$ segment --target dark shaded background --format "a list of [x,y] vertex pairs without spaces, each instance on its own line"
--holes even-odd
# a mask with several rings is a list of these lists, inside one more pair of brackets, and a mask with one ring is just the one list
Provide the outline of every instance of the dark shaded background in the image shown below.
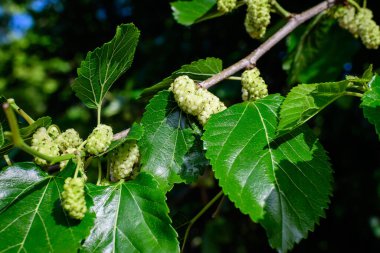
[[[95,112],[87,110],[71,92],[70,85],[76,76],[76,69],[89,51],[109,40],[113,37],[117,24],[132,22],[141,30],[141,38],[132,67],[114,86],[111,94],[107,97],[103,116],[104,122],[113,125],[117,131],[127,128],[141,117],[146,101],[137,100],[142,89],[159,81],[181,66],[195,60],[211,56],[222,58],[225,67],[235,62],[257,47],[260,43],[249,38],[244,29],[244,8],[227,16],[188,27],[178,25],[172,17],[169,1],[129,0],[23,0],[13,1],[3,0],[0,7],[0,93],[8,97],[14,97],[19,105],[36,118],[45,115],[54,115],[55,122],[63,128],[76,127],[85,137],[95,124]],[[329,153],[334,171],[334,189],[329,210],[309,238],[297,245],[293,252],[380,252],[380,145],[374,130],[363,118],[358,99],[340,99],[309,123],[320,137],[322,144]],[[274,252],[268,245],[264,230],[240,212],[226,199],[220,206],[215,219],[210,218],[216,207],[206,214],[192,229],[186,252]],[[182,237],[182,224],[194,216],[218,191],[216,183],[208,172],[198,183],[190,186],[176,186],[168,196],[174,223]],[[282,60],[288,55],[284,40],[274,48],[259,61],[258,65],[272,92],[286,93],[289,89],[287,73],[282,70]],[[344,74],[360,75],[371,62],[376,68],[380,67],[379,51],[367,50],[357,42],[360,47],[353,57],[338,68],[337,80],[344,78]],[[237,82],[226,82],[213,90],[229,105],[240,101],[240,88]],[[290,12],[302,11],[320,1],[280,1]],[[321,80],[330,66],[327,62],[319,70]],[[369,0],[369,6],[374,10],[380,10],[377,1]],[[380,13],[375,11],[375,20],[380,21]],[[274,16],[273,24],[280,19]],[[18,159],[28,159],[19,155]],[[341,42],[331,41],[332,45]]]

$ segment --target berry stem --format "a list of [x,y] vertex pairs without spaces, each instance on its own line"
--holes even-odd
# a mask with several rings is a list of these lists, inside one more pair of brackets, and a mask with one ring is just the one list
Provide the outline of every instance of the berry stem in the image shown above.
[[20,134],[19,129],[19,128],[15,114],[9,103],[4,103],[3,106],[11,131],[14,146],[32,155],[43,159],[48,161],[52,164],[65,160],[68,160],[75,157],[76,156],[72,154],[68,154],[57,157],[52,157],[41,153],[35,150],[25,143]]
[[99,186],[101,182],[102,176],[102,168],[100,159],[99,158],[97,162],[98,164],[98,176],[96,185],[97,185]]
[[100,125],[101,121],[101,109],[102,109],[101,105],[98,105],[97,112],[97,125]]
[[338,2],[338,0],[326,0],[301,13],[294,15],[292,15],[286,25],[285,25],[272,36],[247,56],[219,73],[200,83],[202,87],[207,89],[211,87],[239,71],[251,65],[256,65],[256,62],[267,52],[289,34],[296,28],[308,20],[322,12],[328,9],[332,6]]
[[213,199],[208,202],[196,216],[191,219],[185,232],[184,238],[181,250],[182,253],[184,252],[185,245],[188,238],[189,233],[191,228],[196,221],[215,203],[219,198],[223,196],[223,191],[220,191]]
[[231,76],[225,79],[230,80],[234,80],[241,81],[241,77],[235,76]]
[[367,6],[367,0],[364,0],[363,3],[363,8],[366,8]]
[[285,18],[289,18],[293,15],[292,14],[283,8],[276,0],[272,0],[271,3],[271,4],[274,8],[277,13],[281,15]]
[[14,99],[12,98],[8,99],[7,100],[7,101],[12,108],[22,117],[26,120],[29,125],[33,124],[35,121],[23,110],[16,104]]
[[361,98],[362,96],[363,98],[363,94],[355,92],[346,91],[344,94],[349,96],[353,96]]
[[359,10],[361,9],[360,5],[355,1],[353,0],[348,0],[347,2]]
[[7,165],[10,166],[12,165],[12,163],[8,155],[5,155],[3,156],[5,161],[6,161]]

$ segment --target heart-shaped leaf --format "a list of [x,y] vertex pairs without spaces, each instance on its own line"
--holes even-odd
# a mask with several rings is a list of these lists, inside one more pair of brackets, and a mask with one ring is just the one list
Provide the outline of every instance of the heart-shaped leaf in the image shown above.
[[101,106],[104,97],[114,82],[131,66],[139,37],[139,30],[132,24],[124,24],[117,27],[115,37],[110,42],[106,43],[100,48],[96,48],[93,52],[89,52],[78,70],[78,77],[72,86],[75,93],[88,108],[97,108]]
[[165,201],[165,194],[159,189],[158,184],[151,175],[141,173],[134,181],[122,182],[109,186],[102,186],[88,185],[88,190],[95,203],[93,210],[96,214],[97,218],[94,226],[89,237],[85,241],[83,247],[83,252],[150,252],[154,253],[179,252],[179,244],[175,230],[171,226],[171,221],[168,215],[169,210]]
[[332,179],[330,165],[324,150],[310,130],[305,127],[300,128],[276,140],[276,129],[278,122],[278,111],[283,100],[280,95],[271,95],[255,102],[247,102],[235,105],[222,112],[212,116],[206,125],[203,137],[207,150],[206,155],[210,160],[217,179],[224,192],[244,214],[248,214],[252,220],[262,224],[266,230],[271,246],[282,252],[289,250],[294,244],[307,236],[308,231],[313,230],[320,217],[324,215],[324,209],[328,206]]
[[180,110],[171,92],[167,91],[162,91],[152,98],[144,114],[141,122],[144,127],[144,134],[139,143],[141,155],[141,170],[149,173],[155,176],[160,185],[163,189],[168,190],[176,183],[185,182],[191,173],[191,178],[198,177],[188,171],[203,171],[193,166],[201,166],[190,161],[195,158],[193,149],[198,147],[200,150],[196,156],[203,155],[202,148],[195,143],[195,134],[190,125],[194,122],[189,119],[187,115]]

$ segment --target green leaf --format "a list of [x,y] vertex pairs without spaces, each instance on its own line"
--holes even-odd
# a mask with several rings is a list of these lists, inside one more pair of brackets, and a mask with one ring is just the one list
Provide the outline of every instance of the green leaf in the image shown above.
[[[19,163],[7,168],[1,173],[0,192],[5,193],[4,200],[2,196],[1,205],[8,205],[0,213],[0,238],[0,252],[76,252],[80,246],[82,241],[88,234],[94,222],[94,218],[91,213],[87,213],[84,219],[80,222],[72,220],[65,214],[60,204],[60,197],[63,190],[64,176],[68,174],[68,170],[73,171],[74,166],[69,167],[55,177],[49,175],[41,171],[38,166],[31,163]],[[18,178],[7,181],[3,181],[8,177],[13,175]]]
[[78,77],[75,81],[72,87],[75,93],[81,100],[84,104],[90,108],[97,108],[101,106],[104,97],[114,82],[131,66],[138,41],[139,35],[139,30],[132,24],[124,24],[117,27],[115,37],[110,42],[106,43],[100,48],[96,48],[93,52],[89,52],[78,70]]
[[188,75],[192,79],[199,82],[205,80],[210,77],[222,71],[222,61],[217,58],[208,57],[210,58],[202,59],[193,62],[187,65],[183,65],[180,69],[172,73],[171,75],[160,82],[150,87],[145,89],[140,96],[140,98],[149,98],[159,91],[163,90],[168,88],[175,78],[182,75]]
[[180,1],[172,2],[170,3],[172,8],[173,14],[174,17],[177,22],[183,25],[191,25],[197,21],[200,18],[208,13],[216,3],[216,0],[192,0],[190,1]]
[[90,235],[83,244],[83,252],[153,252],[155,253],[179,252],[179,244],[175,230],[171,227],[171,221],[168,215],[169,210],[165,201],[165,194],[159,189],[158,184],[151,175],[140,173],[136,179],[125,183],[121,182],[110,186],[102,186],[88,185],[88,190],[95,203],[93,210],[96,214],[97,219]]
[[369,122],[375,126],[376,132],[378,135],[380,140],[380,77],[377,75],[375,75],[369,84],[370,88],[371,88],[369,91],[365,92],[361,102],[360,107],[363,108],[363,112],[366,119],[367,118]]
[[170,190],[174,183],[180,183],[189,179],[188,171],[202,171],[193,166],[201,166],[188,161],[188,159],[194,161],[193,153],[192,149],[195,145],[195,137],[191,128],[192,121],[187,118],[188,116],[180,110],[171,92],[167,91],[162,91],[152,98],[144,114],[141,122],[145,129],[144,134],[139,143],[141,158],[141,170],[149,173],[155,176],[163,190]]
[[340,97],[344,96],[349,82],[345,80],[346,81],[311,84],[301,84],[293,88],[292,89],[287,96],[281,107],[280,120],[278,128],[279,134],[285,133],[303,124],[318,113],[327,106]]
[[51,117],[47,116],[43,117],[42,117],[36,120],[35,122],[28,126],[20,129],[20,133],[21,137],[26,138],[32,135],[38,128],[43,127],[47,127],[51,125],[52,121]]
[[343,65],[351,60],[352,56],[359,50],[360,46],[351,34],[337,26],[333,19],[320,15],[315,18],[308,26],[302,26],[294,32],[289,35],[287,40],[288,54],[283,63],[283,69],[287,71],[288,75],[288,82],[292,84],[297,83],[311,83],[332,81],[337,79],[343,70]]
[[48,178],[48,174],[43,171],[39,169],[36,169],[36,165],[32,163],[19,163],[12,166],[7,167],[0,171],[0,190],[1,188],[0,197],[0,212],[6,207],[10,205],[20,197]]
[[255,102],[247,102],[235,105],[220,113],[212,116],[206,125],[203,139],[207,148],[206,156],[210,159],[212,167],[223,191],[244,214],[248,214],[252,220],[263,225],[266,230],[271,246],[281,252],[285,252],[292,248],[294,244],[307,236],[308,231],[313,230],[315,225],[324,214],[324,209],[328,206],[332,178],[330,166],[324,150],[310,130],[305,127],[296,130],[276,140],[276,128],[278,121],[278,111],[283,100],[280,95],[271,95]]
[[136,123],[134,123],[130,129],[127,136],[117,140],[113,140],[107,150],[107,151],[99,155],[100,156],[102,156],[107,153],[118,147],[127,141],[136,141],[140,140],[143,134],[144,130],[144,128],[140,125]]

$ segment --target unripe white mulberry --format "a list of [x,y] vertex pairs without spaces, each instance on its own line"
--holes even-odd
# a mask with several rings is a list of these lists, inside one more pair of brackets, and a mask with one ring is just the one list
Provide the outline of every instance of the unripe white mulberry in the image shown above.
[[[58,146],[49,135],[45,127],[42,127],[38,129],[37,130],[33,135],[31,143],[31,147],[35,150],[43,154],[54,157],[55,156],[59,156],[59,150]],[[35,163],[42,166],[47,165],[47,161],[41,158],[37,157],[34,158]]]
[[352,6],[348,5],[350,6],[340,6],[336,8],[333,12],[333,16],[336,20],[337,18],[338,23],[342,28],[348,30],[356,39],[359,35],[359,31],[358,22],[356,16],[356,8]]
[[139,150],[137,144],[135,143],[126,142],[121,146],[111,152],[110,157],[110,175],[112,181],[117,181],[121,179],[129,177],[132,174],[134,165],[138,162],[139,158]]
[[247,0],[247,12],[245,20],[245,27],[247,32],[252,38],[256,39],[260,39],[265,35],[267,27],[270,22],[270,9],[271,7],[268,0]]
[[368,49],[377,49],[380,45],[380,29],[379,27],[373,19],[373,15],[372,11],[366,8],[361,8],[363,9],[360,9],[356,16],[357,21],[358,25],[358,32],[363,43]]
[[70,217],[80,220],[83,219],[87,210],[85,198],[84,181],[82,178],[73,178],[69,177],[65,179],[64,187],[64,191],[62,193],[62,206],[64,210],[68,213]]
[[264,80],[260,75],[260,70],[259,72],[258,68],[252,68],[254,69],[247,70],[243,72],[242,77],[242,98],[244,101],[251,100],[255,101],[268,95],[268,91],[267,86]]
[[52,125],[48,127],[47,131],[50,137],[54,140],[59,136],[60,132],[60,130],[58,126],[56,125]]
[[218,0],[217,3],[217,7],[218,11],[225,13],[231,12],[234,8],[235,9],[237,2],[237,0]]
[[217,113],[226,109],[225,105],[214,95],[205,89],[200,87],[191,79],[187,76],[178,76],[171,85],[170,89],[173,93],[176,101],[178,105],[184,112],[197,117],[200,123],[204,125],[211,116],[212,114]]
[[333,17],[337,19],[339,24],[342,28],[346,29],[356,37],[360,37],[364,45],[369,49],[377,49],[380,45],[380,28],[373,19],[373,14],[371,10],[366,8],[361,8],[356,13],[356,7],[350,6],[341,6],[336,8],[333,12]]
[[106,151],[109,146],[110,145],[113,138],[113,132],[111,127],[107,125],[101,124],[99,124],[92,132],[88,137],[87,140],[87,144],[86,142],[85,148],[87,152],[93,155],[98,155],[103,152]]
[[63,152],[68,149],[71,148],[75,148],[79,147],[82,143],[83,141],[78,132],[74,129],[70,128],[71,129],[68,129],[59,135],[55,140],[58,145],[61,152]]

